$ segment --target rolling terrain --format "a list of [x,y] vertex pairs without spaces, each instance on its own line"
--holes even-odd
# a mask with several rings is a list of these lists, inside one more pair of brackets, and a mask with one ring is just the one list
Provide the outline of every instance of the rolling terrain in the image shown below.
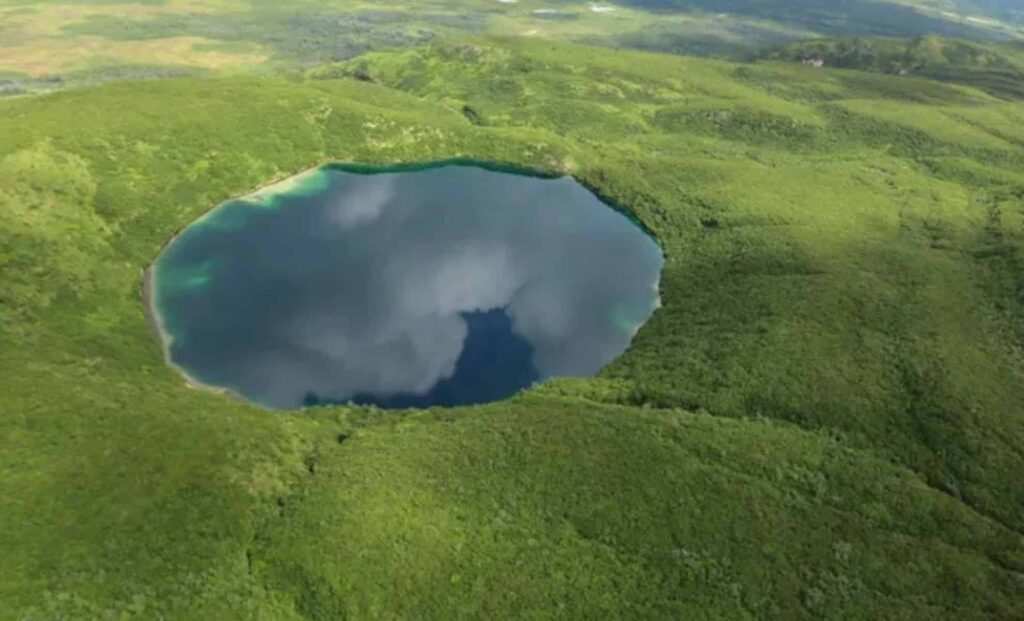
[[864,38],[818,39],[796,43],[764,54],[765,59],[786,61],[894,75],[925,77],[935,80],[973,86],[997,97],[1014,100],[1024,99],[1024,46],[1013,44],[984,44],[930,37],[922,37],[909,40]]
[[[0,493],[0,618],[279,619],[399,618],[1016,619],[1024,612],[1024,304],[1024,109],[1018,101],[963,83],[780,62],[739,63],[481,35],[289,65],[287,74],[226,71],[113,84],[0,100]],[[174,233],[220,202],[322,162],[402,163],[452,158],[487,160],[573,176],[631,213],[656,237],[666,254],[659,309],[626,354],[595,378],[551,381],[504,402],[474,408],[393,411],[337,406],[276,413],[187,387],[164,360],[141,303],[142,272]]]
[[296,0],[283,3],[264,0],[88,0],[0,0],[0,97],[122,80],[197,75],[292,71],[319,64],[344,60],[371,50],[405,48],[451,37],[468,35],[517,36],[659,52],[736,58],[757,55],[777,46],[818,37],[857,36],[910,37],[934,35],[982,41],[1024,41],[1024,16],[1008,2],[945,0],[845,0],[835,3],[812,0],[628,0],[620,2],[593,2],[578,0],[431,0],[412,3],[401,0],[369,2]]

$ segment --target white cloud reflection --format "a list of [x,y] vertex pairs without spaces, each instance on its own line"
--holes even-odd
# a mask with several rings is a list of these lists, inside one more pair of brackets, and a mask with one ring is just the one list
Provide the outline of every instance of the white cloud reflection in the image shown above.
[[417,173],[365,175],[330,170],[330,190],[324,195],[294,199],[299,203],[252,218],[243,231],[219,231],[209,227],[181,237],[184,255],[197,261],[215,256],[220,269],[209,286],[163,304],[189,331],[174,354],[177,362],[211,384],[227,386],[271,407],[295,407],[308,393],[341,401],[358,394],[423,394],[454,373],[469,330],[460,313],[506,308],[515,332],[532,344],[534,365],[541,376],[593,374],[627,347],[631,334],[616,324],[613,308],[629,308],[635,324],[647,318],[656,302],[652,289],[662,262],[655,243],[571,179],[545,180],[495,173],[469,167],[446,167]]
[[331,195],[326,213],[328,222],[344,231],[373,222],[380,217],[385,207],[395,202],[396,192],[396,178],[389,176],[364,176],[353,178],[338,192]]

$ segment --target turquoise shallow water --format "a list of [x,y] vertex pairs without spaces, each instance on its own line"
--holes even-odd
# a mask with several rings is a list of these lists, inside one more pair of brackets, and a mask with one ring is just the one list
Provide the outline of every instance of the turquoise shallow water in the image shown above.
[[633,223],[570,178],[544,178],[462,163],[410,168],[324,167],[260,195],[225,203],[178,235],[154,264],[153,306],[161,320],[170,359],[198,382],[234,392],[267,408],[288,409],[310,404],[353,402],[389,407],[453,406],[499,400],[550,376],[591,376],[626,349],[634,333],[655,309],[662,256],[657,244]]

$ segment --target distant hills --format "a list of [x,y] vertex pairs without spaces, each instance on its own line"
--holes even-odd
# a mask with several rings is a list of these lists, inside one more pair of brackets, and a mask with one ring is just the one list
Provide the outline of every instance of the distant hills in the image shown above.
[[[131,10],[114,11],[97,2],[0,0],[0,96],[42,92],[119,80],[223,73],[295,70],[349,59],[367,51],[414,47],[451,36],[512,36],[693,56],[709,56],[743,60],[790,43],[822,37],[907,38],[933,36],[985,43],[1024,41],[1024,4],[1002,0],[606,0],[600,2],[585,0],[438,0],[428,3],[382,0],[369,4],[332,0],[277,2],[262,0],[208,0],[199,11],[190,0],[127,3]],[[1002,76],[988,76],[984,81],[1002,81]]]
[[877,38],[849,38],[812,40],[788,45],[763,55],[767,59],[802,62],[819,66],[868,71],[896,75],[912,75],[973,86],[998,97],[1013,99],[1024,99],[1024,45],[1016,43],[986,44],[929,36],[905,40]]
[[902,37],[932,34],[973,39],[1010,39],[1022,36],[1019,25],[1024,23],[1024,6],[1004,0],[952,1],[926,0],[836,0],[828,2],[817,0],[623,0],[623,4],[647,10],[671,13],[687,13],[700,12],[730,15],[739,18],[752,18],[788,27],[797,27],[824,35],[898,36]]

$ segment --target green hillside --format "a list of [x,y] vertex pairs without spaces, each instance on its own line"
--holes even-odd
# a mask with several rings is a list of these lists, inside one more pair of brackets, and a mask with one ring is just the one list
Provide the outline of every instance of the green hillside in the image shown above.
[[1024,99],[1024,48],[1010,44],[993,45],[943,39],[936,37],[924,37],[908,41],[897,39],[819,39],[792,44],[765,56],[770,59],[820,64],[830,67],[852,69],[898,75],[919,76],[976,87],[998,97],[1013,99]]
[[[961,84],[779,63],[741,64],[583,47],[538,40],[480,38],[377,53],[283,77],[221,76],[135,81],[0,101],[0,550],[0,619],[354,619],[381,618],[1018,619],[1024,617],[1024,165],[1024,107]],[[474,408],[399,412],[337,406],[277,414],[189,387],[165,362],[140,302],[142,272],[173,234],[224,199],[324,161],[419,162],[457,157],[490,160],[574,176],[633,213],[658,239],[666,254],[661,307],[624,355],[596,378],[552,381],[505,402]]]
[[903,36],[915,36],[933,34],[983,39],[1006,38],[1018,34],[1017,21],[1020,14],[980,2],[949,0],[844,0],[837,2],[822,2],[815,0],[624,0],[625,4],[667,13],[678,12],[724,13],[746,18],[770,21],[802,27],[822,35]]

